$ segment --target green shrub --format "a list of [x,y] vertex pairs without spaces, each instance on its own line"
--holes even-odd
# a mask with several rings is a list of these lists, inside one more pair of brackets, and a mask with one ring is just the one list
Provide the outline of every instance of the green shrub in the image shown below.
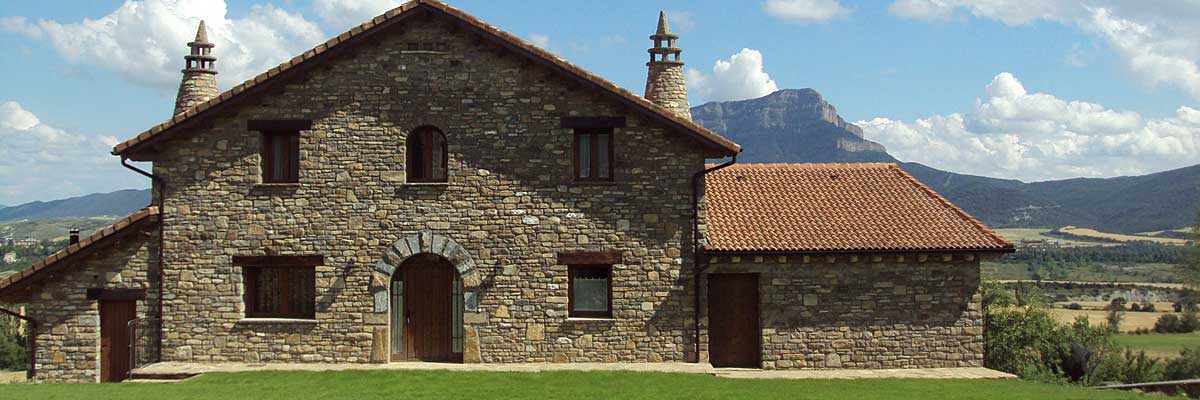
[[7,315],[0,315],[0,370],[19,370],[27,367],[27,354],[24,337],[18,328],[20,325],[17,319]]
[[1167,363],[1164,370],[1164,379],[1169,380],[1191,379],[1200,378],[1200,348],[1184,348],[1180,353],[1180,357],[1171,359]]
[[993,282],[985,282],[980,286],[982,297],[982,304],[985,309],[1000,307],[1009,307],[1015,305],[1016,301],[1011,292],[1005,289],[1000,285]]
[[1106,317],[1107,329],[1109,332],[1114,334],[1119,332],[1120,325],[1123,319],[1123,313],[1118,310],[1114,308],[1109,311]]
[[1118,366],[1117,374],[1119,381],[1126,383],[1132,383],[1153,382],[1163,380],[1163,368],[1157,358],[1147,356],[1144,351],[1133,352],[1133,350],[1126,348]]
[[1180,318],[1180,324],[1177,332],[1182,333],[1190,333],[1200,329],[1200,318],[1195,310],[1190,310],[1184,312]]
[[1120,371],[1106,364],[1120,365],[1109,360],[1117,354],[1106,326],[1092,326],[1084,316],[1067,326],[1056,321],[1047,310],[1037,307],[996,309],[987,314],[987,329],[985,333],[985,365],[990,368],[1012,373],[1026,379],[1050,382],[1075,382],[1091,384],[1106,380],[1118,379]]
[[985,364],[989,368],[1016,374],[1023,377],[1043,377],[1060,375],[1046,362],[1050,357],[1058,355],[1059,339],[1056,334],[1059,329],[1058,324],[1047,311],[1035,307],[1021,308],[993,309],[987,315],[985,342]]
[[1159,317],[1154,326],[1154,331],[1158,333],[1179,333],[1180,327],[1180,321],[1178,316],[1174,314],[1166,314]]

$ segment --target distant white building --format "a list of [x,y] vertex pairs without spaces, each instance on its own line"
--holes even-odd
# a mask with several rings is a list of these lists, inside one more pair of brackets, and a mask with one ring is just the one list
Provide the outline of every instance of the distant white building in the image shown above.
[[18,260],[17,254],[14,252],[5,253],[0,261],[4,264],[12,264],[17,262]]

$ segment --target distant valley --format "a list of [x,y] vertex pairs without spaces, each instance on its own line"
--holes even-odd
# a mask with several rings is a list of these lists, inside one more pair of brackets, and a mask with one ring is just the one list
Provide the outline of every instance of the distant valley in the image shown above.
[[1128,233],[1175,229],[1191,225],[1200,204],[1200,165],[1140,176],[1099,179],[1081,178],[1033,183],[961,174],[939,170],[922,164],[897,160],[881,145],[863,138],[861,129],[843,120],[836,111],[817,91],[810,89],[785,89],[757,99],[708,103],[692,108],[693,119],[700,124],[741,144],[744,149],[738,162],[893,162],[971,214],[991,226],[999,228],[1055,228],[1069,225],[1093,228],[1105,232]]

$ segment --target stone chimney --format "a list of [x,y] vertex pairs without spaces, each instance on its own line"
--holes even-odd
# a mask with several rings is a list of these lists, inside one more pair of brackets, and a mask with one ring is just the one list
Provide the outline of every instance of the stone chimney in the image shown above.
[[80,236],[80,229],[76,228],[71,228],[69,231],[69,244],[76,244],[79,242]]
[[183,112],[192,107],[218,95],[215,65],[216,57],[211,54],[214,45],[208,41],[205,25],[203,19],[199,24],[194,42],[187,43],[191,53],[185,56],[186,64],[182,71],[183,77],[178,92],[173,115]]
[[654,47],[648,49],[650,60],[647,64],[648,74],[644,98],[673,112],[678,116],[691,120],[683,69],[684,64],[680,57],[682,49],[676,47],[675,43],[679,36],[670,33],[667,21],[664,12],[660,11],[657,29],[655,34],[649,37],[654,43]]

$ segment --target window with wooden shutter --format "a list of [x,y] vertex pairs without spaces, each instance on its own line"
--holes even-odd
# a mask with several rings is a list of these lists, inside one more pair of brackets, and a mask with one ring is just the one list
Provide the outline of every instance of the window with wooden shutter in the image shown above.
[[613,179],[612,152],[612,146],[613,130],[606,128],[590,128],[588,129],[575,129],[574,140],[574,179],[580,181],[609,181]]
[[245,313],[247,318],[286,318],[309,319],[315,318],[315,265],[319,264],[320,257],[309,256],[297,257],[284,256],[278,257],[235,257],[235,264],[242,264],[244,288]]
[[422,183],[431,182],[447,182],[448,177],[446,140],[444,134],[436,128],[427,126],[418,128],[408,135],[406,149],[406,173],[408,182]]
[[299,169],[299,131],[286,132],[274,131],[265,131],[263,135],[262,170],[264,183],[299,183],[298,173]]

